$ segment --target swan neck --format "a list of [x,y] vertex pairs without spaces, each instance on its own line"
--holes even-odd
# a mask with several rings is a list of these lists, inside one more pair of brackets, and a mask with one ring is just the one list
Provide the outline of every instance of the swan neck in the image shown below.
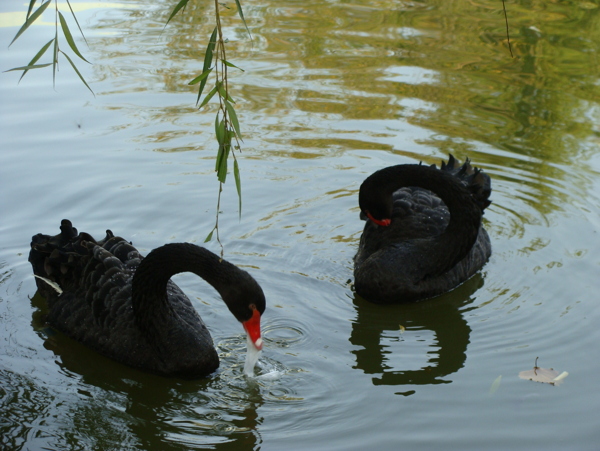
[[165,314],[169,315],[173,313],[169,302],[168,283],[171,277],[177,274],[185,272],[191,272],[199,276],[216,289],[229,309],[240,322],[249,318],[242,317],[250,310],[242,308],[244,301],[249,298],[257,297],[256,306],[264,310],[264,296],[260,287],[257,283],[249,274],[204,248],[187,243],[171,243],[155,249],[142,260],[133,278],[132,285],[132,298],[134,311],[139,318],[139,312],[150,310],[155,312],[149,315]]
[[392,196],[395,191],[404,187],[419,187],[434,192],[446,205],[450,213],[450,220],[444,234],[451,235],[459,233],[464,234],[466,228],[477,233],[481,220],[481,209],[476,203],[468,190],[458,178],[449,173],[428,166],[414,165],[397,165],[377,171],[363,182],[359,196],[359,201],[363,210],[368,210],[370,199],[378,199],[381,204],[385,205],[386,215],[392,215]]
[[[466,256],[476,241],[481,223],[482,211],[467,188],[459,179],[450,173],[439,170],[433,167],[417,165],[399,165],[382,169],[367,178],[361,187],[359,195],[359,201],[362,211],[368,211],[371,207],[380,213],[379,219],[391,217],[393,206],[392,194],[402,187],[420,187],[433,192],[444,202],[450,213],[449,223],[442,234],[427,239],[427,244],[422,243],[431,254],[436,256],[437,262],[436,269],[431,272],[430,276],[441,274],[450,269]],[[394,226],[393,220],[390,227]]]

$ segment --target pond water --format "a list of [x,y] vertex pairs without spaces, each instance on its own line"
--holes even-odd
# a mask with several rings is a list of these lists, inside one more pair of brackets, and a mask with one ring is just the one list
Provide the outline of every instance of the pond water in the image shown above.
[[[141,373],[108,360],[46,327],[27,257],[32,234],[55,234],[63,217],[100,239],[107,228],[131,241],[144,253],[167,242],[186,241],[201,244],[215,223],[218,186],[215,175],[214,103],[197,112],[195,88],[186,84],[201,71],[205,45],[214,26],[212,2],[197,2],[163,28],[174,2],[129,0],[112,2],[71,2],[90,45],[75,40],[92,65],[76,63],[96,95],[91,95],[63,57],[53,90],[50,69],[29,72],[19,84],[16,71],[0,76],[1,104],[0,201],[0,433],[3,450],[73,449],[134,450],[233,449],[237,450],[492,449],[597,449],[600,438],[599,350],[600,108],[600,7],[598,2],[508,2],[513,59],[508,50],[500,1],[380,1],[244,0],[251,41],[233,8],[223,12],[229,60],[245,71],[229,71],[244,140],[239,158],[243,190],[242,217],[231,173],[222,196],[218,230],[226,259],[248,270],[263,287],[268,301],[263,323],[265,344],[254,380],[244,377],[245,336],[210,286],[190,274],[175,277],[208,324],[222,361],[219,371],[203,381],[182,381]],[[470,159],[492,177],[492,203],[483,217],[494,247],[491,259],[476,276],[448,294],[410,305],[377,306],[353,295],[353,258],[361,232],[357,195],[361,181],[376,169],[400,163],[438,163],[449,154]],[[27,6],[3,1],[0,7],[1,70],[25,65],[54,34],[52,8],[9,48]],[[518,373],[533,368],[537,356],[539,366],[570,373],[560,386],[521,380]],[[215,239],[205,246],[220,253]]]

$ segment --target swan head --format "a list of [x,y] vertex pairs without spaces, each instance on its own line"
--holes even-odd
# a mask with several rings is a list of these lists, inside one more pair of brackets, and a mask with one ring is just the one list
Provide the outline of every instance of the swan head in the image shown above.
[[261,314],[254,304],[251,304],[250,307],[252,311],[252,316],[247,320],[242,322],[244,328],[251,342],[257,350],[261,350],[263,346],[263,341],[261,336],[261,332],[260,323]]
[[261,350],[263,345],[261,333],[261,317],[265,310],[266,306],[266,302],[264,294],[261,288],[258,284],[249,274],[245,272],[239,274],[242,280],[238,280],[236,285],[229,287],[230,292],[222,296],[232,313],[242,325],[250,341],[257,350]]
[[364,212],[366,215],[368,219],[369,219],[376,224],[382,226],[389,226],[391,223],[391,219],[388,218],[380,219],[375,218],[368,210]]
[[379,176],[379,171],[366,179],[362,184],[359,191],[359,204],[362,214],[377,225],[384,226],[389,226],[391,223],[391,219],[393,208],[392,192],[388,189],[382,189],[375,176]]
[[265,310],[266,306],[266,302],[263,290],[253,277],[247,272],[224,260],[219,260],[219,270],[228,273],[228,277],[219,279],[215,286],[221,295],[223,300],[232,314],[242,325],[252,343],[257,350],[261,350],[263,343],[262,343],[260,323],[261,317]]

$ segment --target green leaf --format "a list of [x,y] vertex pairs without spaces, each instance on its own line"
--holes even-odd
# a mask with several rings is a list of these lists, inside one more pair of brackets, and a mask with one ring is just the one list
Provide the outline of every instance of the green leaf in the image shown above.
[[[230,142],[230,135],[226,130],[226,142],[222,145],[220,147],[219,151],[219,155],[222,157],[218,159],[218,164],[217,176],[218,180],[222,183],[226,183],[227,171],[227,161],[229,153],[231,147]],[[229,137],[227,140],[227,135]]]
[[204,72],[198,76],[188,83],[188,85],[192,85],[196,84],[205,79],[211,73],[213,69],[212,68],[207,71]]
[[237,159],[234,158],[234,175],[236,187],[238,195],[239,203],[239,214],[241,220],[242,202],[241,180]]
[[81,80],[84,84],[90,91],[95,97],[95,95],[93,91],[83,77],[73,62],[67,54],[62,51],[60,51],[67,59]]
[[13,68],[5,71],[3,71],[3,73],[13,71],[23,71],[27,72],[29,70],[47,67],[53,64],[51,63],[46,63],[48,64],[30,65]]
[[217,176],[221,163],[221,159],[223,158],[224,152],[224,146],[220,144],[219,144],[216,161],[215,162],[215,171],[217,172]]
[[[27,18],[25,22],[19,30],[9,45],[9,47],[17,40],[20,35],[28,29],[30,25],[34,23],[41,14],[47,9],[51,2],[51,0],[49,0],[43,4],[32,14]],[[34,5],[30,2],[30,8]]]
[[222,62],[226,65],[230,67],[235,68],[243,72],[245,72],[244,70],[237,66],[232,63],[231,63],[226,60],[222,60]]
[[55,35],[53,49],[53,61],[52,65],[53,71],[53,86],[55,86],[56,74],[58,62],[58,53],[59,49],[58,44],[58,34],[56,30]]
[[59,18],[64,35],[69,45],[76,55],[86,62],[89,63],[83,56],[79,51],[74,41],[71,33],[68,27],[68,25],[62,13],[58,12]]
[[[43,46],[29,63],[29,65],[28,63],[29,69],[22,69],[23,73],[20,78],[19,81],[23,78],[30,68],[31,69],[35,69],[39,68],[46,67],[52,64],[52,63],[37,65],[35,65],[35,64],[47,50],[54,39],[51,39],[47,44]],[[10,69],[13,70],[18,70],[16,69]]]
[[224,141],[224,131],[225,129],[223,120],[219,121],[219,116],[217,113],[215,121],[215,132],[217,140],[220,145],[222,145]]
[[220,169],[220,173],[221,177],[219,180],[224,184],[227,176],[228,159],[231,148],[232,133],[228,130],[225,130],[225,144],[224,142],[225,149],[225,153],[224,157],[222,161],[222,165]]
[[242,139],[240,128],[236,112],[230,102],[226,101],[225,102],[226,108],[229,115],[230,120],[233,125],[235,132],[238,137],[238,138]]
[[[213,57],[213,53],[216,45],[216,38],[218,29],[215,27],[209,39],[209,43],[206,50],[205,55],[203,66],[203,73],[209,69],[212,64]],[[206,84],[206,77],[201,82],[197,98],[197,105],[200,100],[201,96]]]
[[72,15],[79,30],[83,38],[86,43],[86,45],[88,45],[87,41],[80,25],[72,8],[69,0],[66,0]]
[[218,89],[216,85],[206,96],[203,101],[199,106],[198,108],[200,109],[204,106],[210,101],[217,91]]
[[217,139],[219,146],[216,160],[215,169],[217,173],[217,178],[221,183],[225,183],[227,172],[227,160],[231,146],[231,132],[225,128],[225,120],[219,120],[219,116],[217,115],[215,123],[215,128]]
[[237,7],[239,15],[247,31],[251,38],[251,34],[249,29],[246,23],[243,13],[241,5],[239,0],[235,0]]
[[188,3],[189,0],[180,0],[178,4],[176,5],[168,19],[165,25],[166,28],[166,26],[170,21],[181,9],[186,7]]
[[203,64],[203,71],[207,70],[212,64],[213,54],[216,45],[218,28],[216,27],[212,31],[207,47]]
[[218,90],[220,97],[230,102],[235,103],[235,101],[229,96],[228,92],[224,89],[223,84],[222,82],[218,84]]
[[212,238],[213,232],[214,232],[216,227],[214,228],[213,228],[204,241],[204,243],[209,242]]
[[32,11],[35,4],[37,0],[30,0],[30,1],[26,17],[27,20],[30,16],[31,12]]

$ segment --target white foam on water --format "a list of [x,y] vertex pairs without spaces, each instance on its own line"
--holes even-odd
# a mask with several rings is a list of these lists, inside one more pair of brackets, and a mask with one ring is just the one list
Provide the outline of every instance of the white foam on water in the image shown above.
[[272,381],[280,379],[284,373],[281,371],[274,370],[269,372],[255,377],[257,379],[268,381]]

